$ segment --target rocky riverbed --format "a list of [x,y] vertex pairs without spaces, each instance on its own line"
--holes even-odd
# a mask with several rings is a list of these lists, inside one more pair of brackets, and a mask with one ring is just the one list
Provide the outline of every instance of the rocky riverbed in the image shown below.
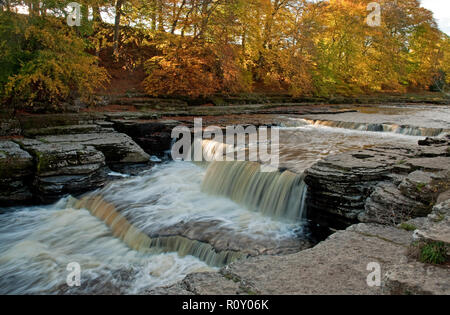
[[[423,262],[413,249],[421,244],[442,244],[449,250],[450,172],[450,138],[446,133],[449,127],[447,107],[436,107],[441,114],[437,123],[431,114],[420,120],[424,107],[399,109],[396,114],[384,109],[340,105],[332,107],[313,106],[301,107],[284,106],[280,107],[248,107],[245,115],[220,116],[220,107],[212,111],[203,108],[201,114],[207,125],[250,124],[288,127],[287,139],[298,144],[285,151],[280,151],[283,170],[300,174],[308,187],[305,200],[306,216],[310,223],[335,233],[316,245],[305,239],[271,239],[270,234],[255,237],[243,234],[236,239],[241,230],[222,224],[227,220],[234,224],[234,216],[218,221],[199,218],[167,224],[158,229],[139,222],[139,207],[159,202],[151,196],[133,201],[136,213],[127,210],[127,196],[113,198],[103,205],[90,203],[82,206],[106,223],[116,236],[133,248],[123,229],[143,232],[140,242],[144,239],[179,253],[191,254],[197,257],[213,257],[204,251],[213,250],[219,253],[238,253],[239,259],[219,258],[230,264],[215,272],[189,274],[186,279],[173,285],[149,289],[146,294],[437,294],[450,294],[450,271],[447,262],[441,265],[432,265]],[[123,176],[136,175],[152,169],[156,161],[167,160],[172,141],[171,129],[180,124],[192,127],[192,116],[178,112],[168,113],[129,112],[125,113],[94,113],[71,115],[30,116],[2,122],[3,134],[9,136],[0,141],[0,206],[14,206],[55,202],[66,195],[81,196],[88,192],[102,189]],[[332,143],[340,148],[323,154],[323,144],[315,143],[318,158],[310,158],[316,151],[312,150],[306,155],[299,139],[291,136],[297,132],[291,129],[305,125],[319,128],[327,126],[375,132],[408,132],[412,135],[422,132],[420,140],[372,142],[354,149],[352,144],[341,145],[338,138]],[[383,278],[380,287],[367,286],[368,267],[370,263],[380,264]],[[123,218],[123,224],[113,226],[106,213]],[[185,249],[187,243],[197,254]],[[416,116],[405,117],[412,110]],[[398,126],[390,129],[378,126]],[[355,124],[349,126],[352,116]],[[299,163],[294,163],[296,154]]]

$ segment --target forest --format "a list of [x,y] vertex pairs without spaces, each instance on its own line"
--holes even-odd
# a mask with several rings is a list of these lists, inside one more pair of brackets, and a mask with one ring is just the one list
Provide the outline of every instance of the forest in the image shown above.
[[369,3],[375,0],[330,0],[326,1],[290,0],[122,0],[113,1],[93,0],[78,0],[81,15],[79,26],[69,26],[67,21],[75,16],[69,0],[29,0],[25,1],[3,0],[0,4],[0,98],[3,105],[27,108],[39,103],[55,108],[68,99],[81,98],[88,103],[101,88],[107,89],[112,76],[104,58],[126,70],[141,69],[145,74],[140,83],[144,91],[150,95],[202,97],[220,94],[261,93],[283,93],[287,95],[330,97],[338,95],[350,96],[377,93],[406,93],[412,91],[443,91],[450,82],[450,37],[439,30],[431,12],[421,7],[419,0],[376,0],[381,7],[381,22],[377,27],[367,23]]

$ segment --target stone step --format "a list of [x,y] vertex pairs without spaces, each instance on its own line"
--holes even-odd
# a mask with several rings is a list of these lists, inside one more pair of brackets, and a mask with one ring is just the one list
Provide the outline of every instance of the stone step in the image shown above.
[[38,136],[59,135],[75,134],[88,133],[96,133],[109,132],[113,131],[111,128],[107,129],[98,124],[90,124],[86,125],[82,124],[83,125],[75,125],[59,126],[43,128],[36,128],[25,130],[24,129],[23,136],[27,137],[34,138]]

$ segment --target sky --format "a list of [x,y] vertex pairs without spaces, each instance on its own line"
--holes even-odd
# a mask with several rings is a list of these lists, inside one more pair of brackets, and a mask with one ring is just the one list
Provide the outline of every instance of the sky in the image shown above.
[[[446,34],[450,35],[450,0],[420,0],[422,7],[426,8],[433,12],[435,18],[439,26],[440,30],[444,31]],[[113,18],[104,15],[105,20],[111,19]]]
[[446,34],[450,35],[450,0],[421,0],[422,7],[426,8],[433,12],[436,20],[439,26],[440,30],[444,31]]

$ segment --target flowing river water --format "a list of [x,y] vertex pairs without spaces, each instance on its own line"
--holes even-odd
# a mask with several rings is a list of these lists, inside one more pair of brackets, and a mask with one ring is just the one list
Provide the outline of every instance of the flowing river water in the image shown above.
[[[289,170],[282,172],[260,173],[257,164],[250,162],[216,162],[196,164],[189,162],[174,161],[161,164],[137,177],[124,177],[112,182],[99,191],[88,194],[79,199],[68,197],[50,206],[19,207],[0,210],[0,294],[116,293],[127,294],[142,293],[149,289],[173,284],[194,272],[214,271],[227,263],[253,255],[290,253],[312,246],[304,214],[304,199],[307,189],[302,176],[304,170],[326,156],[344,151],[385,144],[413,144],[424,137],[408,131],[374,132],[355,126],[357,130],[329,127],[300,118],[286,118],[284,127],[280,129],[280,163]],[[66,284],[67,265],[73,262],[81,264],[81,288],[68,288]],[[205,150],[213,150],[211,143],[205,145]]]

